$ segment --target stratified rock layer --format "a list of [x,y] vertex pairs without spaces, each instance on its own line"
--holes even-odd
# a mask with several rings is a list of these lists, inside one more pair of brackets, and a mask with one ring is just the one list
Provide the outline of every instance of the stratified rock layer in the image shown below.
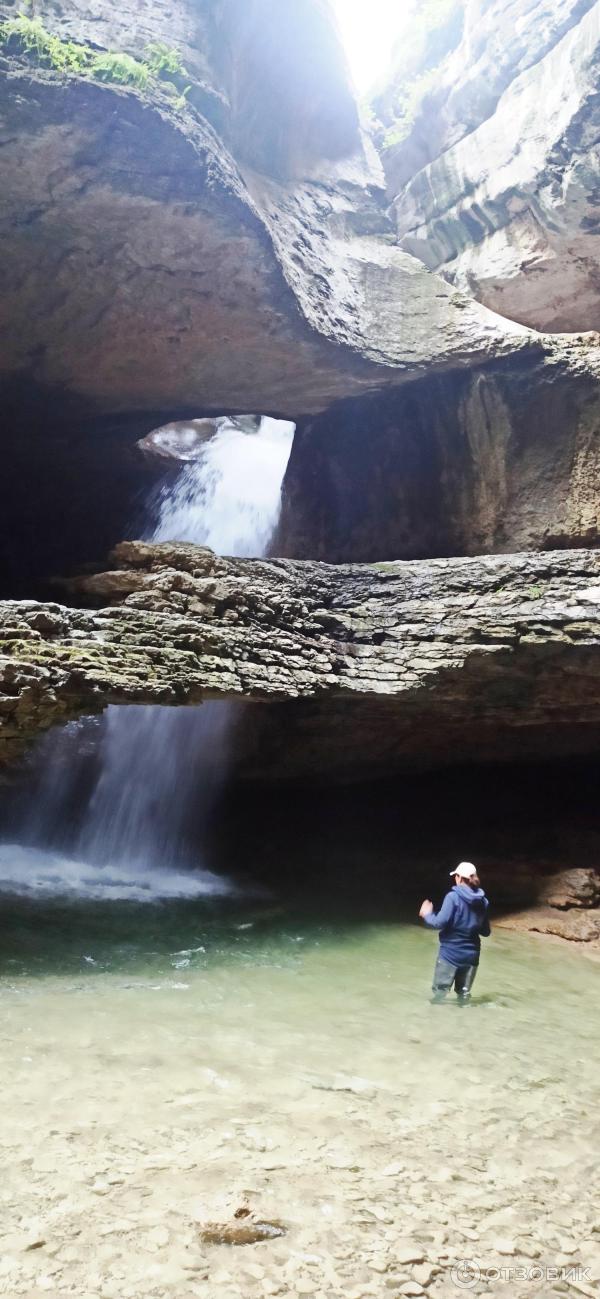
[[[600,5],[592,0],[491,0],[471,0],[465,5],[463,39],[436,69],[426,69],[422,95],[411,130],[386,153],[386,167],[401,246],[495,311],[540,329],[569,331],[596,327],[600,318],[598,232],[600,45]],[[381,103],[384,116],[394,98],[391,89]]]
[[40,728],[117,702],[181,704],[218,696],[270,702],[243,736],[239,758],[258,778],[348,780],[437,764],[594,751],[600,741],[600,554],[586,551],[341,567],[313,563],[221,559],[201,547],[123,543],[116,554],[117,568],[78,583],[89,599],[113,603],[96,611],[14,601],[1,604],[2,758],[9,762]]

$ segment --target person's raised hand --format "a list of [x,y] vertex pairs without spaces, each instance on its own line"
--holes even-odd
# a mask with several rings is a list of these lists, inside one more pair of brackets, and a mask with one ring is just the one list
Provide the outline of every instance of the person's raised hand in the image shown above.
[[433,904],[430,900],[424,900],[420,908],[419,913],[419,917],[424,918],[432,913],[434,909]]

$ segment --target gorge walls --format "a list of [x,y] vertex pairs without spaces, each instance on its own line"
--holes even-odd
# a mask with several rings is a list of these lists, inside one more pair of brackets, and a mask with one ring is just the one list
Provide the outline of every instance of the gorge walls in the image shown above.
[[[507,324],[431,275],[418,261],[394,246],[392,226],[384,208],[383,174],[371,142],[361,133],[340,49],[334,44],[326,5],[295,0],[285,21],[275,0],[244,6],[214,4],[190,8],[180,0],[171,53],[188,73],[189,93],[176,99],[169,77],[151,76],[139,60],[154,32],[132,14],[127,42],[121,23],[96,22],[97,12],[41,4],[36,13],[62,41],[108,42],[138,59],[137,82],[120,83],[55,68],[48,57],[35,58],[6,27],[2,50],[2,155],[5,195],[1,227],[5,282],[3,309],[7,340],[0,377],[7,392],[15,383],[39,390],[43,404],[79,421],[93,415],[144,410],[168,415],[259,411],[293,418],[325,408],[333,399],[392,383],[431,368],[478,363],[528,347],[527,331]],[[294,13],[301,17],[305,40],[327,60],[329,109],[324,115],[312,91],[313,65],[299,59]],[[272,141],[272,95],[279,97],[278,138]],[[298,98],[313,104],[320,131],[307,109],[297,120]],[[198,41],[203,59],[187,62],[190,40]],[[297,59],[297,76],[276,82],[292,59]],[[255,111],[247,112],[248,68],[251,72]],[[281,33],[275,58],[267,34]]]
[[592,0],[491,0],[470,0],[465,4],[449,0],[447,4],[424,6],[425,32],[413,32],[397,52],[395,75],[374,102],[383,124],[383,157],[400,246],[493,310],[538,329],[570,331],[597,328],[599,319],[598,188],[598,154],[600,70],[600,5]]

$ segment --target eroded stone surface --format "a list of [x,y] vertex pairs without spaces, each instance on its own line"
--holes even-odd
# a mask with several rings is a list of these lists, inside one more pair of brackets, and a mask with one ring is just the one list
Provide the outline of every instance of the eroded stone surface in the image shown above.
[[595,949],[600,945],[600,911],[598,907],[588,910],[558,908],[550,905],[536,907],[529,907],[525,911],[513,912],[501,917],[497,922],[500,927],[543,934],[567,940],[589,944]]
[[[3,52],[2,129],[5,346],[0,364],[5,396],[19,425],[30,423],[25,393],[36,411],[30,456],[42,458],[49,434],[105,437],[118,416],[139,436],[177,416],[254,411],[307,419],[345,400],[406,386],[406,403],[421,402],[416,384],[440,385],[438,402],[426,399],[409,435],[409,459],[429,468],[415,480],[404,460],[405,429],[394,426],[390,451],[397,464],[387,479],[409,503],[389,510],[381,493],[370,491],[371,520],[386,522],[387,537],[354,530],[355,550],[311,548],[308,534],[285,553],[344,559],[388,558],[593,543],[598,534],[594,477],[598,423],[590,394],[599,372],[597,335],[554,340],[502,318],[476,303],[396,245],[377,156],[363,132],[328,7],[319,0],[194,3],[178,0],[174,10],[110,10],[99,0],[89,7],[41,1],[35,12],[57,35],[143,56],[149,40],[165,39],[188,67],[191,90],[182,109],[161,84],[144,92],[54,75],[11,50]],[[571,23],[566,0],[558,20],[519,29],[502,64],[498,95],[518,63],[525,74],[537,49],[548,56]],[[117,524],[103,546],[91,551],[76,520],[71,546],[83,562],[102,553],[124,529]],[[8,511],[8,550],[27,546],[21,502]],[[381,427],[364,429],[364,447],[376,478]],[[515,366],[514,392],[496,379],[497,365]],[[316,455],[328,450],[328,424],[315,426]],[[317,492],[296,501],[299,517],[323,489],[317,479]],[[352,447],[337,478],[345,484],[352,470]],[[483,55],[473,92],[481,90],[488,66]],[[7,437],[21,445],[22,437],[7,420]],[[556,380],[569,392],[558,406]],[[22,477],[21,455],[9,470]],[[41,526],[55,527],[51,508]]]
[[598,702],[600,554],[588,551],[337,567],[281,560],[224,559],[195,546],[128,542],[117,548],[114,570],[80,580],[78,589],[105,606],[95,611],[12,601],[1,605],[3,757],[7,762],[37,730],[67,718],[98,710],[111,702],[192,703],[208,697],[248,698],[272,703],[247,743],[255,774],[272,778],[348,779],[389,773],[402,767],[494,757],[584,753],[597,746],[600,722]]
[[306,420],[297,432],[286,476],[278,554],[338,561],[373,560],[484,553],[594,544],[600,537],[600,368],[596,346],[580,337],[572,345],[558,344],[553,355],[518,365],[513,361],[459,374],[427,378],[377,397],[342,403],[314,420]]
[[385,154],[401,245],[492,309],[540,329],[575,330],[598,325],[598,89],[600,5],[589,0],[557,0],[541,5],[538,0],[472,0],[465,8],[463,39],[423,85],[424,92],[414,125],[404,140]]
[[[2,117],[4,208],[1,241],[7,274],[3,302],[11,333],[1,369],[5,381],[17,375],[93,411],[160,410],[173,412],[252,411],[289,415],[322,409],[333,399],[417,374],[426,366],[460,365],[518,351],[527,344],[527,332],[501,320],[426,271],[421,263],[396,247],[383,205],[383,175],[374,151],[360,133],[357,110],[326,5],[305,0],[285,10],[273,0],[254,0],[252,10],[233,2],[200,9],[178,0],[177,21],[163,36],[188,62],[195,23],[212,93],[199,94],[201,71],[192,61],[187,107],[175,109],[172,95],[157,85],[143,93],[41,71],[11,52],[3,61]],[[122,42],[127,7],[115,26],[49,3],[39,13],[62,36]],[[322,89],[314,91],[314,61],[303,61],[298,34],[319,52]],[[126,48],[141,55],[148,33],[145,26]],[[278,60],[272,58],[271,42],[279,31]],[[159,11],[155,36],[166,16]],[[137,30],[136,6],[129,25]]]

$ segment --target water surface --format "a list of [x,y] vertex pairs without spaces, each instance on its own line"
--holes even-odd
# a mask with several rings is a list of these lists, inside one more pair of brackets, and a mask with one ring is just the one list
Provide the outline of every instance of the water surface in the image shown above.
[[[564,945],[497,930],[486,948],[471,1007],[433,1006],[427,1001],[436,940],[411,922],[362,921],[360,911],[238,896],[155,903],[4,899],[1,935],[0,1034],[3,1063],[2,1160],[7,1294],[65,1291],[89,1295],[223,1296],[257,1294],[391,1295],[410,1282],[435,1295],[459,1293],[450,1268],[460,1259],[477,1259],[483,1267],[597,1267],[598,966]],[[286,1224],[286,1237],[242,1249],[201,1244],[198,1224],[227,1219],[243,1205]],[[503,1279],[474,1292],[518,1294],[565,1293],[566,1282]],[[24,1251],[35,1235],[47,1244]]]

